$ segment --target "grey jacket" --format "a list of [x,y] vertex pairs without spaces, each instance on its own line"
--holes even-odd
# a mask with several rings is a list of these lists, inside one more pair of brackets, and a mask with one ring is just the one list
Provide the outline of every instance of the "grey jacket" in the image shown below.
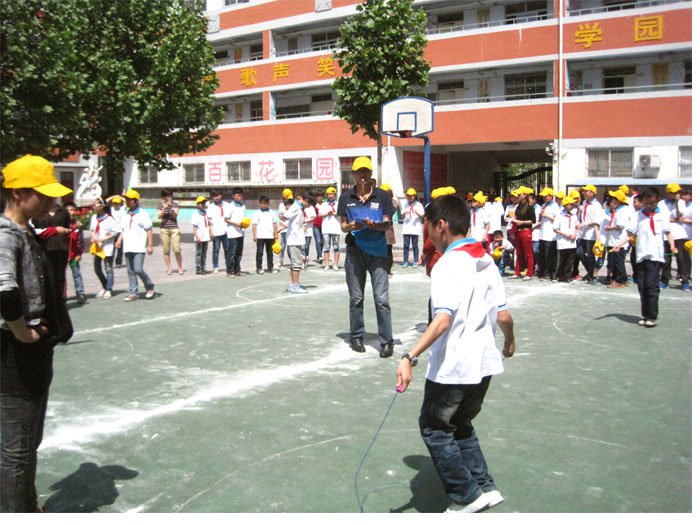
[[[45,311],[48,286],[44,269],[42,249],[38,243],[33,232],[26,232],[10,219],[0,213],[0,291],[8,291],[19,287],[22,300],[25,319],[28,324],[34,324],[41,319]],[[0,328],[8,329],[4,320],[0,315]]]

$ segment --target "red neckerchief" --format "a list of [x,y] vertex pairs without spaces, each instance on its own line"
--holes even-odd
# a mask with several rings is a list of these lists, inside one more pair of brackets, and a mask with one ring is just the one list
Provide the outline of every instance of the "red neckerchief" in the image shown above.
[[223,204],[221,203],[215,203],[217,202],[213,203],[220,208],[220,212],[222,217],[224,216],[223,208]]
[[478,242],[471,243],[465,244],[454,249],[454,251],[463,251],[467,253],[474,258],[478,259],[482,257],[487,253],[482,244]]
[[96,225],[95,229],[94,234],[96,237],[97,238],[99,238],[98,233],[99,235],[100,229],[100,223],[106,219],[107,215],[105,214],[101,220],[99,217],[96,217]]
[[649,209],[643,208],[642,213],[650,219],[650,226],[651,230],[654,235],[656,234],[654,220],[654,216],[656,212],[656,210],[652,211],[647,210]]

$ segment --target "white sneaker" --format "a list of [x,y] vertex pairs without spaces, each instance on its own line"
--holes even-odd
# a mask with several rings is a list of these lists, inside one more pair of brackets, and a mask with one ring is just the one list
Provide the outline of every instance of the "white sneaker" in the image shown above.
[[97,298],[100,298],[104,296],[107,291],[105,289],[101,289],[96,295]]
[[111,292],[107,290],[105,290],[103,295],[101,297],[105,299],[110,299],[112,296]]
[[485,510],[489,508],[489,503],[490,499],[487,493],[483,493],[474,501],[466,505],[463,505],[452,502],[445,511],[445,513],[477,513]]
[[327,266],[324,266],[323,271],[329,271],[329,266],[325,265]]
[[146,291],[145,298],[147,299],[151,299],[154,297],[155,293],[153,289]]
[[484,493],[489,499],[488,508],[492,508],[498,505],[504,501],[504,498],[499,490],[495,490]]
[[213,272],[214,274],[218,274],[219,273],[219,269],[218,268],[214,268]]
[[339,271],[339,267],[336,265],[334,265],[333,268],[334,271]]
[[657,326],[657,321],[655,320],[647,319],[645,322],[645,327],[653,327]]

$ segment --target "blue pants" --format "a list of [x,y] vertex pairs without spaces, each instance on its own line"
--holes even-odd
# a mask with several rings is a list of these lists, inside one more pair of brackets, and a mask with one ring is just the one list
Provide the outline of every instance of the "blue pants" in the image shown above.
[[195,256],[196,270],[198,272],[204,272],[206,268],[206,258],[208,247],[209,241],[204,241],[196,244],[196,252]]
[[125,256],[127,263],[128,282],[130,295],[134,295],[138,294],[138,281],[137,277],[141,279],[147,291],[154,289],[154,285],[148,274],[144,270],[143,266],[146,254],[143,252],[126,252]]
[[320,227],[313,226],[313,233],[316,250],[318,260],[322,260],[323,256],[323,235]]
[[[96,256],[94,258],[94,271],[103,288],[104,289],[111,292],[113,288],[114,279],[113,262],[114,261],[113,256],[108,256],[103,259]],[[106,275],[102,270],[103,263]]]
[[83,280],[81,272],[80,267],[79,261],[76,261],[69,265],[71,271],[74,283],[76,295],[84,295],[85,292]]
[[419,419],[420,431],[448,497],[457,504],[466,505],[476,500],[482,493],[492,491],[497,489],[488,467],[473,426],[472,421],[480,411],[491,377],[487,376],[482,379],[481,383],[473,385],[446,385],[426,380],[423,403]]
[[418,234],[403,234],[403,262],[408,264],[409,253],[409,249],[412,244],[413,258],[413,262],[416,263],[418,262]]
[[219,255],[222,244],[223,245],[225,260],[227,265],[230,258],[229,253],[229,245],[227,235],[223,234],[224,235],[214,236],[212,239],[212,263],[214,269],[218,269],[219,265]]
[[228,274],[237,274],[241,272],[241,263],[244,241],[244,237],[228,238],[228,249],[226,259],[226,270]]
[[583,265],[587,273],[586,277],[584,278],[593,279],[596,260],[595,254],[593,252],[594,240],[577,239],[577,256]]

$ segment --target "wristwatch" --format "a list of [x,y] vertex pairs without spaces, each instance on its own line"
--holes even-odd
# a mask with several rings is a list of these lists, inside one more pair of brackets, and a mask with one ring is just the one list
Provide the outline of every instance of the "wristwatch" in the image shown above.
[[408,359],[412,367],[415,367],[418,363],[418,358],[416,357],[412,357],[410,353],[404,353],[401,359]]

